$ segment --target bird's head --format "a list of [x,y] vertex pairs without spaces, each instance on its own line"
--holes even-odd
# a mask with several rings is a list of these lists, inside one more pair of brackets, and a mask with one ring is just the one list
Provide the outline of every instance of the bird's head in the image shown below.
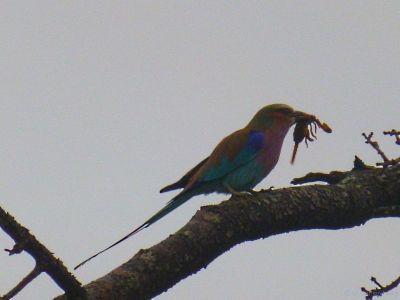
[[266,106],[259,110],[247,126],[252,128],[261,130],[270,128],[277,125],[283,126],[288,128],[299,121],[313,118],[314,116],[303,112],[294,110],[293,108],[288,105],[284,104],[272,104]]

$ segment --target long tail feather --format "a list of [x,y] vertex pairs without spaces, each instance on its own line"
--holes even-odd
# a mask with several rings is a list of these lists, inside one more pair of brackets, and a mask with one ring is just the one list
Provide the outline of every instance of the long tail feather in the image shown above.
[[187,182],[181,183],[181,181],[177,181],[179,182],[176,182],[172,184],[166,186],[160,190],[160,193],[162,193],[170,191],[177,189],[184,188],[186,183]]
[[74,269],[75,270],[94,258],[112,248],[130,237],[153,224],[154,223],[159,220],[191,198],[193,195],[189,193],[185,192],[179,194],[169,201],[166,206],[165,206],[145,222],[141,225],[125,236],[104,249],[95,254],[78,264]]

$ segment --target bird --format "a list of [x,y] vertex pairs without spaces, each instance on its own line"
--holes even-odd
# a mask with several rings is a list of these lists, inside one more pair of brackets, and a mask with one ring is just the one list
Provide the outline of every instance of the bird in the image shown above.
[[284,104],[270,104],[260,109],[245,127],[234,132],[223,139],[215,148],[208,157],[204,159],[175,182],[161,189],[161,193],[179,189],[183,189],[160,210],[128,234],[114,243],[83,261],[73,269],[77,269],[92,259],[110,249],[159,220],[196,195],[207,194],[215,192],[240,196],[254,192],[253,188],[267,176],[277,164],[284,139],[291,126],[297,122],[309,118],[309,114],[295,110],[291,106]]

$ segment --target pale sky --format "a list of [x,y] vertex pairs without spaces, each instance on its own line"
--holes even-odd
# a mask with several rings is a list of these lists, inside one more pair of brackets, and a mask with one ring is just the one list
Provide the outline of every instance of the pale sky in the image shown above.
[[[80,261],[124,235],[162,207],[176,193],[158,194],[159,188],[175,180],[209,154],[220,139],[245,125],[258,109],[270,103],[287,103],[297,109],[316,114],[335,130],[330,136],[319,131],[318,141],[300,149],[296,164],[292,167],[289,163],[293,142],[289,132],[277,167],[257,188],[289,186],[291,179],[313,171],[349,170],[355,153],[372,165],[379,158],[364,142],[360,133],[374,131],[389,157],[399,156],[399,151],[392,139],[381,135],[382,130],[399,128],[400,64],[400,1],[357,1],[20,1],[0,1],[0,205],[11,213],[71,269]],[[396,219],[381,219],[353,229],[336,231],[317,230],[296,232],[242,244],[219,257],[204,270],[184,280],[156,299],[162,300],[183,299],[282,299],[311,300],[364,299],[359,287],[369,284],[371,274],[385,283],[399,276],[400,224]],[[212,194],[194,198],[159,222],[78,270],[75,274],[81,282],[87,283],[105,274],[127,260],[140,249],[149,247],[164,239],[184,225],[201,205],[218,203],[228,196]],[[0,256],[0,294],[5,293],[33,268],[33,259],[26,253],[9,257],[4,251]],[[51,299],[62,292],[47,275],[41,275],[14,299]],[[0,248],[11,248],[14,244],[5,233],[0,232]],[[387,295],[384,299],[399,299],[399,289]]]

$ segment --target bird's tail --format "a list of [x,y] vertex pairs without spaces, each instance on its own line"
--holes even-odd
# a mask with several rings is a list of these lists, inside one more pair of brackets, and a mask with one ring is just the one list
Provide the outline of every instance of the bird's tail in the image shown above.
[[148,227],[184,203],[191,198],[193,194],[189,192],[184,191],[179,194],[173,198],[160,210],[145,222],[141,225],[125,236],[117,241],[106,248],[93,255],[77,265],[74,269],[74,271],[92,259],[112,248],[130,237],[144,229]]

